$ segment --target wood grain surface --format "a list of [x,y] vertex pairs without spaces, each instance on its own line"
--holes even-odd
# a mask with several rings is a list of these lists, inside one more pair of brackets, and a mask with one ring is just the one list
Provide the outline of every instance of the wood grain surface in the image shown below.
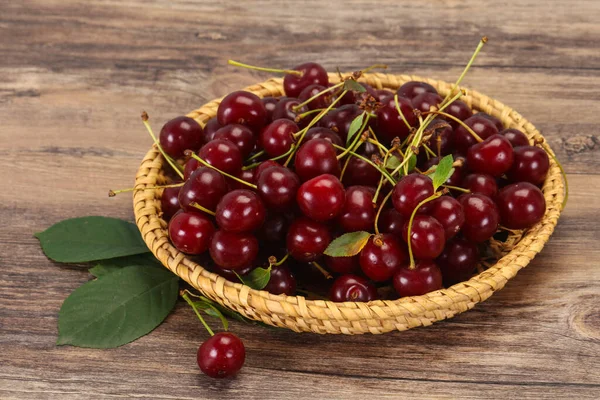
[[[0,0],[0,171],[3,179],[0,206],[0,399],[88,399],[95,398],[213,399],[508,398],[600,398],[600,217],[600,140],[598,136],[600,99],[600,3],[596,0],[461,1],[457,0],[304,2],[155,0],[18,0]],[[233,322],[232,329],[246,342],[247,360],[242,373],[234,380],[216,382],[198,373],[195,358],[197,347],[207,336],[189,308],[181,303],[157,330],[135,342],[111,351],[56,346],[58,310],[66,295],[91,277],[84,269],[55,264],[45,258],[32,234],[70,216],[101,215],[132,219],[131,197],[106,198],[107,189],[131,186],[138,164],[151,143],[139,120],[140,111],[147,110],[156,129],[167,119],[191,110],[213,98],[264,79],[268,75],[227,67],[228,57],[260,65],[289,67],[306,60],[317,60],[330,69],[350,70],[378,62],[390,64],[390,70],[454,81],[483,33],[491,39],[464,83],[517,109],[543,132],[570,174],[571,198],[555,233],[543,252],[500,292],[471,311],[430,327],[376,336],[322,336],[261,328]]]

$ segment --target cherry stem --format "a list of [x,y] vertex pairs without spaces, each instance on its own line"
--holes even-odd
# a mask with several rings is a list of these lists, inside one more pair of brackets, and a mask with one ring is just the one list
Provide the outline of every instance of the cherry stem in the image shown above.
[[300,71],[283,69],[277,69],[269,68],[254,66],[232,60],[228,60],[228,64],[231,65],[244,68],[260,71],[277,73],[290,74],[298,76],[302,76],[304,74]]
[[312,101],[323,95],[336,89],[344,85],[344,82],[341,82],[324,90],[316,94],[310,98],[303,102],[293,107],[292,108],[293,111],[296,111],[307,105]]
[[319,109],[310,110],[304,113],[300,114],[297,115],[295,121],[297,123],[307,116],[317,113],[323,110],[323,108]]
[[430,155],[431,156],[436,157],[436,155],[427,145],[423,143],[423,146],[426,151],[427,155],[428,160]]
[[337,157],[338,161],[339,160],[346,156],[351,149],[355,146],[358,141],[362,139],[362,133],[364,130],[368,122],[369,118],[369,117],[366,112],[363,112],[363,122],[357,133],[356,132],[355,137],[351,145],[343,152],[339,155]]
[[184,180],[184,176],[181,170],[181,167],[177,165],[170,156],[166,154],[159,142],[157,138],[154,134],[152,129],[148,121],[149,117],[147,113],[144,110],[141,117],[142,121],[152,138],[155,144],[165,159],[180,177]]
[[449,98],[454,91],[460,84],[466,75],[466,74],[475,60],[477,56],[483,47],[486,42],[487,44],[488,38],[485,36],[483,36],[480,41],[469,61],[465,67],[463,71],[452,88],[445,97],[444,102]]
[[[384,182],[383,174],[380,178],[375,194],[374,194],[372,202],[374,206],[375,206]],[[383,168],[386,168],[387,162],[389,158],[389,157],[393,152],[395,149],[395,147],[390,148],[392,149],[387,150],[387,151],[384,156],[383,164]]]
[[[344,164],[343,168],[342,168],[339,180],[342,181],[343,178],[349,164],[350,158],[349,156],[345,161]],[[361,140],[359,140],[354,146],[352,149],[352,151],[356,151],[362,145],[363,141]]]
[[381,213],[386,203],[389,199],[393,193],[393,189],[385,196],[376,214],[374,224],[374,230],[377,235],[379,235],[380,234],[378,226],[378,221]]
[[215,217],[216,213],[206,208],[195,202],[191,202],[189,205],[206,213]]
[[383,145],[377,140],[369,138],[370,139],[367,139],[368,142],[374,144],[378,146],[380,150],[380,153],[384,156],[390,149],[387,148]]
[[397,92],[394,96],[395,105],[396,109],[407,127],[410,131],[412,128],[412,127],[408,122],[406,118],[402,112],[399,105],[398,99],[398,95]]
[[556,157],[552,151],[546,143],[541,143],[540,145],[553,160],[557,165],[559,168],[561,172],[565,187],[565,196],[563,201],[561,205],[561,211],[565,208],[568,201],[569,193],[569,187],[566,173],[562,165]]
[[333,278],[331,274],[325,269],[320,265],[316,262],[314,261],[310,263],[323,274],[326,279],[331,279]]
[[278,261],[274,256],[269,257],[269,265],[272,266],[279,266],[283,264],[289,257],[289,253],[286,253],[286,254],[282,259]]
[[465,193],[470,193],[472,192],[468,189],[463,188],[455,186],[450,185],[446,185],[442,184],[441,186],[448,189],[459,191]]
[[215,170],[223,175],[232,179],[240,183],[248,186],[254,189],[258,189],[256,185],[252,184],[232,175],[220,170],[199,157],[192,151],[188,149],[183,153],[187,156],[190,156],[205,166]]
[[384,64],[374,64],[362,70],[361,71],[362,74],[369,72],[370,70],[377,69],[387,69],[388,67],[388,65]]
[[441,111],[430,111],[423,114],[436,115],[441,115],[448,118],[453,120],[458,123],[470,133],[477,142],[483,142],[483,139],[478,135],[467,125],[464,122],[457,118],[451,115]]
[[214,336],[214,332],[212,330],[201,315],[195,304],[191,300],[188,295],[189,292],[186,290],[184,290],[180,292],[180,296],[192,307],[197,316],[208,332],[211,336]]
[[265,150],[261,150],[247,159],[247,161],[251,161],[265,154]]
[[118,190],[109,190],[108,195],[109,197],[113,197],[120,193],[148,190],[154,190],[158,189],[169,188],[180,187],[184,185],[184,182],[180,182],[180,183],[165,185],[140,188],[130,188]]
[[411,237],[413,220],[419,209],[421,207],[428,202],[442,195],[442,191],[439,191],[430,196],[419,203],[413,211],[409,220],[408,224],[408,228],[407,237],[409,254],[410,262],[409,269],[412,270],[416,268],[413,254],[411,242],[412,242]]
[[[385,176],[392,185],[395,185],[396,183],[392,177],[390,176],[388,172],[383,170],[378,166],[370,160],[352,151],[348,151],[348,153],[366,162],[378,170],[383,174],[385,175]],[[348,150],[344,148],[344,147],[336,145],[332,143],[333,147],[342,150]]]

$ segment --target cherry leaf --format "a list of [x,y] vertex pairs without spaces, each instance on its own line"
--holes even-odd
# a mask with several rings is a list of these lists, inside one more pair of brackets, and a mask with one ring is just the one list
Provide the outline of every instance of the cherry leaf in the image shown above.
[[350,257],[358,254],[367,243],[372,234],[365,231],[358,231],[344,234],[332,241],[324,252],[327,255],[333,257]]
[[366,92],[366,90],[364,86],[352,79],[349,79],[344,82],[343,89],[345,90],[359,92]]
[[271,265],[267,268],[262,268],[260,267],[256,268],[242,278],[237,272],[236,275],[241,282],[245,285],[257,290],[262,290],[268,283],[270,279],[271,269]]
[[434,188],[434,192],[435,191],[450,178],[454,171],[453,164],[454,161],[452,155],[447,155],[439,162],[434,173],[432,179]]
[[360,130],[363,124],[365,116],[364,112],[362,113],[356,117],[354,119],[351,123],[349,128],[346,145],[349,146],[352,142],[354,137]]

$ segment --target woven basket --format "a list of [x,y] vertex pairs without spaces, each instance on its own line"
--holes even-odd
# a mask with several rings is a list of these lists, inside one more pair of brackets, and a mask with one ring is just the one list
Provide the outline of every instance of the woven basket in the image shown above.
[[[492,247],[502,255],[496,264],[467,281],[420,296],[389,300],[337,303],[321,300],[308,300],[301,296],[274,295],[264,291],[259,291],[238,283],[233,283],[218,275],[210,272],[190,259],[171,245],[167,235],[166,223],[159,216],[161,190],[140,190],[135,192],[133,200],[136,222],[147,245],[162,264],[211,299],[251,319],[300,332],[343,334],[382,333],[428,325],[466,311],[490,297],[494,292],[499,290],[540,252],[552,233],[559,217],[564,196],[562,176],[556,163],[551,158],[548,176],[542,189],[547,203],[546,212],[541,222],[521,234],[511,234],[505,242],[492,242]],[[501,119],[505,126],[521,129],[530,139],[543,139],[536,128],[515,111],[501,103],[475,91],[465,89],[466,95],[461,98],[473,109],[485,112]],[[451,90],[452,85],[445,82],[413,76],[375,73],[365,75],[361,80],[378,89],[385,88],[395,90],[403,83],[413,80],[426,82],[433,85],[443,97]],[[136,176],[136,187],[141,188],[165,182],[161,170],[164,161],[154,146],[145,156]],[[281,79],[271,79],[244,89],[262,97],[284,95]],[[188,114],[202,125],[215,116],[220,100],[216,99]],[[330,73],[330,82],[339,83],[339,76]]]

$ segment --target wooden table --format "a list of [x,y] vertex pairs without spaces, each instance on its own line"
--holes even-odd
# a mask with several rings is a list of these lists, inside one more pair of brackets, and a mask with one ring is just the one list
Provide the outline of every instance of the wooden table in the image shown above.
[[[599,248],[600,164],[599,114],[600,104],[600,4],[595,0],[518,2],[437,0],[415,2],[377,1],[326,2],[313,0],[274,6],[264,1],[212,1],[70,0],[18,1],[0,0],[0,171],[4,180],[0,198],[0,395],[2,399],[76,399],[127,397],[165,399],[220,398],[224,399],[461,397],[486,398],[600,398],[600,252]],[[226,66],[227,58],[268,66],[290,66],[313,59],[332,69],[351,70],[377,62],[388,63],[392,72],[416,74],[454,81],[483,33],[491,39],[464,83],[517,109],[546,135],[569,174],[572,196],[554,235],[542,253],[503,290],[468,313],[430,327],[378,336],[317,336],[232,323],[232,329],[245,340],[248,361],[237,380],[214,381],[200,374],[195,361],[196,348],[207,336],[189,308],[182,304],[150,335],[115,350],[94,350],[55,346],[58,309],[66,295],[91,277],[85,270],[52,263],[45,258],[32,234],[66,217],[101,215],[132,219],[131,197],[106,198],[107,189],[131,186],[138,164],[151,143],[138,118],[147,109],[157,130],[166,119],[194,109],[206,101],[263,79],[268,75]]]

